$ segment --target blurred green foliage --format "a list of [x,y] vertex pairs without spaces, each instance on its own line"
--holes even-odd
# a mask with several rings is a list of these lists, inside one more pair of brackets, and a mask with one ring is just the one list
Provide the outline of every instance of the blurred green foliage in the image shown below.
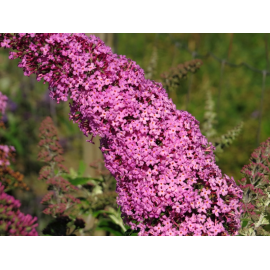
[[[256,140],[258,124],[262,83],[262,74],[253,72],[245,67],[235,68],[224,65],[222,81],[220,80],[221,64],[211,57],[203,58],[195,57],[203,60],[203,64],[197,73],[193,75],[188,106],[188,110],[202,124],[204,116],[207,90],[211,91],[213,99],[216,105],[217,118],[218,122],[216,127],[217,137],[225,134],[243,120],[244,126],[237,139],[219,157],[218,163],[223,173],[234,177],[236,181],[242,177],[240,171],[243,166],[248,163],[249,156],[258,145]],[[251,66],[262,70],[269,69],[269,63],[268,56],[270,48],[267,44],[270,40],[270,34],[117,34],[117,53],[128,57],[136,61],[142,68],[146,69],[150,61],[153,47],[157,48],[157,69],[153,77],[154,80],[162,82],[160,75],[179,64],[194,59],[191,54],[177,45],[184,45],[191,51],[195,51],[201,55],[211,52],[221,59],[234,63],[246,62]],[[270,135],[270,115],[269,111],[270,99],[270,79],[267,75],[263,106],[260,142],[265,141]],[[170,95],[178,110],[186,110],[187,93],[190,82],[189,76],[175,92]],[[220,103],[218,107],[218,92],[221,84]]]

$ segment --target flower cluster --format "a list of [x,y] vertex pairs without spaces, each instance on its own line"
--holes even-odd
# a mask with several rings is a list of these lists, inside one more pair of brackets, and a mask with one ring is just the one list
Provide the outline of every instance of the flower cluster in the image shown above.
[[22,188],[29,191],[29,187],[25,184],[27,183],[23,182],[24,175],[19,172],[13,170],[10,165],[10,161],[14,158],[15,153],[15,149],[13,146],[1,145],[0,146],[0,176],[1,182],[5,187],[5,191],[11,190],[12,189],[18,187]]
[[13,146],[1,145],[0,146],[0,166],[6,166],[10,165],[10,161],[9,160],[12,156],[12,152],[15,152],[15,148]]
[[249,165],[245,165],[241,171],[246,177],[238,181],[241,183],[240,187],[243,191],[243,217],[246,224],[241,230],[240,233],[243,235],[269,235],[269,227],[267,232],[265,226],[269,225],[270,207],[270,189],[269,185],[270,165],[270,137],[265,142],[261,143],[261,145],[251,154],[250,163]]
[[179,87],[181,80],[186,79],[189,72],[190,73],[194,73],[198,70],[199,70],[202,64],[203,64],[202,60],[198,59],[193,59],[193,60],[185,62],[185,63],[177,65],[177,67],[173,67],[167,72],[161,74],[161,78],[163,79],[164,85],[166,87],[167,91],[171,91]]
[[0,236],[36,236],[38,235],[35,228],[39,225],[36,223],[37,219],[35,216],[34,218],[30,215],[25,215],[19,210],[20,202],[4,192],[4,187],[0,182]]
[[74,101],[70,105],[70,119],[77,123],[85,135],[102,136],[100,149],[104,155],[106,166],[116,179],[118,196],[117,202],[120,206],[124,220],[133,229],[140,229],[139,235],[236,235],[240,227],[240,200],[243,193],[236,185],[233,179],[223,175],[215,162],[212,146],[200,132],[198,121],[186,111],[178,111],[160,83],[145,79],[143,70],[133,61],[125,57],[114,54],[98,37],[81,34],[3,34],[1,46],[17,50],[10,53],[10,59],[21,58],[19,66],[24,69],[24,74],[28,76],[33,73],[37,75],[37,80],[44,79],[44,83],[48,82],[51,90],[50,95],[53,99],[66,101],[70,97]]
[[39,180],[45,180],[48,187],[49,192],[43,198],[41,203],[49,206],[42,212],[55,217],[66,215],[71,210],[73,205],[81,202],[72,195],[72,191],[74,191],[77,189],[61,176],[62,173],[66,172],[66,169],[62,163],[64,160],[62,156],[63,150],[58,141],[57,133],[52,120],[49,116],[41,123],[39,136],[41,140],[39,141],[40,151],[38,155],[38,160],[45,161],[48,165],[43,167],[40,172]]

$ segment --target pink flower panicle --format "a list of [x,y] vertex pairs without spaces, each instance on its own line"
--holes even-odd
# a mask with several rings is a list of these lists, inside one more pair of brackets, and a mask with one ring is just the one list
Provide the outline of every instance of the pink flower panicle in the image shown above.
[[[68,172],[63,164],[64,158],[62,157],[63,149],[59,143],[56,129],[51,118],[47,116],[42,122],[40,126],[39,133],[40,140],[39,144],[40,148],[40,151],[38,155],[38,160],[42,161],[48,164],[42,168],[39,175],[39,179],[46,181],[47,186],[49,191],[40,202],[48,207],[42,212],[55,217],[66,215],[71,211],[73,206],[81,202],[71,193],[78,189],[68,181],[62,177],[62,173]],[[58,172],[54,173],[57,168]]]
[[264,142],[262,142],[258,148],[252,153],[250,159],[250,163],[242,168],[241,172],[245,177],[240,180],[240,187],[243,191],[243,203],[242,201],[243,215],[244,219],[249,221],[245,228],[241,229],[241,233],[246,236],[250,230],[254,230],[255,235],[269,235],[269,232],[265,231],[265,226],[268,222],[265,223],[263,219],[260,219],[261,216],[269,216],[270,212],[269,205],[269,195],[270,190],[269,186],[270,164],[270,137]]
[[[124,220],[133,229],[140,229],[139,235],[236,235],[240,227],[240,200],[243,194],[232,178],[222,174],[215,162],[212,146],[200,132],[198,121],[188,112],[178,110],[160,83],[145,79],[144,72],[134,61],[115,54],[98,37],[81,34],[3,34],[1,46],[11,48],[17,52],[10,52],[10,59],[20,58],[19,67],[23,68],[25,75],[36,74],[38,81],[42,79],[49,84],[51,98],[66,102],[69,96],[74,101],[70,105],[70,119],[77,123],[84,134],[98,135],[102,137],[100,148],[104,155],[106,166],[116,179],[118,196],[117,202],[121,209]],[[88,140],[92,142],[92,137]]]
[[24,215],[21,211],[20,213],[19,207],[21,206],[20,202],[4,192],[4,187],[0,182],[0,235],[5,236],[38,236],[36,229],[35,229],[38,225],[36,222],[37,218],[30,215]]

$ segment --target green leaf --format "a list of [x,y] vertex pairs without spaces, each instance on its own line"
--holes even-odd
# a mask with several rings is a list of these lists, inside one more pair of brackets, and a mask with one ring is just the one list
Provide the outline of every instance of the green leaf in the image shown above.
[[121,227],[118,225],[109,220],[103,219],[101,219],[98,224],[96,228],[96,230],[103,230],[111,233],[115,235],[116,236],[122,236],[125,234],[122,231]]
[[269,220],[268,219],[264,217],[262,220],[261,225],[268,225],[269,224]]
[[133,230],[129,229],[123,234],[126,236],[130,236],[132,232],[132,231]]
[[23,154],[23,148],[21,142],[16,138],[11,136],[8,138],[10,142],[10,145],[14,146],[14,149],[15,147],[17,153],[19,154]]
[[97,185],[93,188],[92,193],[93,195],[102,194],[103,193],[102,188],[98,185]]
[[72,168],[70,168],[70,175],[72,179],[73,177],[73,179],[77,177],[78,175],[76,171]]
[[99,211],[94,211],[92,214],[92,216],[96,218],[101,214],[105,213],[108,214],[109,212],[102,210],[97,210]]
[[83,176],[83,174],[86,168],[86,164],[81,160],[80,159],[78,171],[78,175],[79,177]]
[[87,184],[90,180],[91,182],[92,180],[93,184],[97,184],[94,182],[99,182],[103,181],[97,178],[87,177],[75,177],[69,174],[63,174],[65,173],[61,174],[61,176],[65,178],[67,180],[72,184],[76,186],[77,185],[82,185]]
[[248,219],[244,219],[242,222],[242,228],[246,227],[248,223],[249,220]]
[[73,179],[72,178],[69,174],[62,173],[61,176],[69,181]]
[[124,236],[138,236],[138,231],[135,231],[129,228],[129,229],[126,230],[124,234]]
[[96,230],[98,231],[99,230],[103,230],[111,233],[115,235],[116,236],[123,236],[123,234],[122,233],[115,230],[109,227],[97,227]]
[[87,177],[78,177],[74,179],[69,179],[70,183],[76,186],[77,185],[82,185],[86,184],[91,180],[92,180],[91,178]]
[[108,214],[110,218],[113,222],[121,227],[124,232],[126,231],[126,229],[124,225],[123,221],[121,217],[121,213],[120,208],[117,210],[115,210],[115,209],[111,207],[107,207],[107,209],[105,210],[109,211],[109,214]]

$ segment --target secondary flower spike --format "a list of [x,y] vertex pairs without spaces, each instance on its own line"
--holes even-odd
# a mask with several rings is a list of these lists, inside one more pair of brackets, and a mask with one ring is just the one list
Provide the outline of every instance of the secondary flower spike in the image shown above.
[[200,132],[198,121],[188,112],[178,110],[160,83],[145,79],[144,72],[134,61],[115,54],[98,37],[81,34],[2,34],[1,47],[11,48],[10,59],[20,58],[19,67],[23,68],[25,75],[36,74],[38,81],[42,79],[49,83],[51,99],[66,101],[71,97],[70,112],[70,119],[77,123],[86,136],[92,134],[90,141],[97,135],[102,136],[100,149],[103,152],[106,166],[117,180],[118,203],[121,208],[123,219],[133,229],[141,228],[139,235],[236,235],[240,227],[240,200],[243,194],[232,178],[222,174],[214,160],[213,147]]

